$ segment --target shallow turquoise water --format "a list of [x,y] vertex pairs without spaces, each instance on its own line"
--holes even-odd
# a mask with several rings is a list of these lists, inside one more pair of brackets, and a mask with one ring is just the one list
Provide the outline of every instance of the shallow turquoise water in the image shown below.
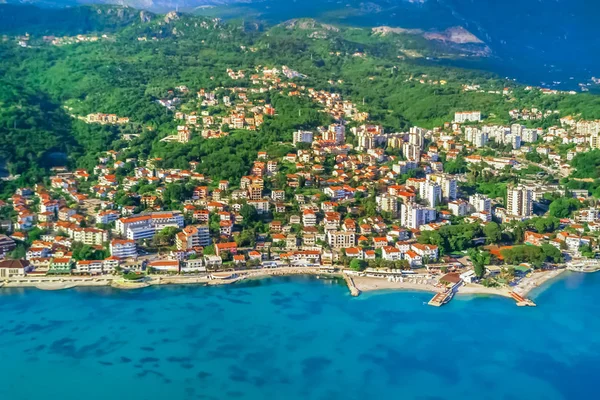
[[458,297],[440,309],[424,305],[431,295],[410,292],[375,294],[352,298],[343,286],[310,278],[279,278],[229,287],[162,287],[130,292],[107,289],[81,289],[57,292],[30,290],[0,290],[0,399],[183,399],[377,399],[381,398],[424,399],[569,399],[596,398],[595,377],[600,371],[600,306],[594,300],[600,286],[600,274],[583,276],[572,274],[536,295],[537,309],[522,309],[507,299]]

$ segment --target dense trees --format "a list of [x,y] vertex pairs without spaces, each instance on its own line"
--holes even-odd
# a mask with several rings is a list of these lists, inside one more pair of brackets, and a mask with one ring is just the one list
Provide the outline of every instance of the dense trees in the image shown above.
[[589,178],[596,179],[600,178],[600,150],[596,149],[589,152],[581,153],[577,154],[572,160],[571,164],[574,169],[572,176],[576,178]]
[[502,231],[500,227],[497,223],[493,222],[491,222],[486,225],[485,226],[483,230],[487,240],[490,243],[498,243],[502,238]]
[[73,259],[78,261],[83,260],[102,260],[106,258],[109,254],[105,249],[97,249],[91,246],[78,242],[73,245],[72,249],[73,255]]
[[426,231],[422,232],[418,239],[420,243],[436,245],[440,247],[441,252],[450,253],[457,251],[463,251],[475,246],[474,240],[480,237],[482,233],[481,226],[478,224],[460,224],[458,225],[446,225],[435,231]]
[[513,265],[524,263],[529,263],[537,268],[541,267],[544,262],[550,262],[557,263],[565,261],[559,249],[549,244],[544,244],[541,246],[533,246],[527,245],[513,246],[512,248],[502,249],[501,254],[506,264]]
[[354,270],[355,271],[362,271],[367,267],[367,263],[366,261],[355,258],[356,259],[351,260],[349,265],[350,269]]
[[567,218],[571,216],[571,214],[581,206],[580,202],[576,199],[562,197],[555,200],[550,204],[549,208],[549,212],[551,216],[558,218]]

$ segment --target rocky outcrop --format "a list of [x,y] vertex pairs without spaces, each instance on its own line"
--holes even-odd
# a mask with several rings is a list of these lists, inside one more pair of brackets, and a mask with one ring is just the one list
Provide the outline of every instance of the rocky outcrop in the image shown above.
[[339,28],[332,25],[321,23],[313,19],[293,19],[280,24],[288,29],[312,30],[315,29],[322,29],[328,31],[339,32]]
[[169,23],[172,21],[178,20],[180,18],[180,14],[174,11],[170,11],[172,12],[169,12],[165,15],[164,20],[165,23]]
[[152,19],[152,14],[146,11],[141,11],[139,14],[140,20],[142,23],[146,23],[151,21]]
[[433,32],[425,33],[424,37],[429,40],[437,40],[459,44],[483,44],[484,42],[466,29],[462,27],[458,26],[449,28],[442,32]]

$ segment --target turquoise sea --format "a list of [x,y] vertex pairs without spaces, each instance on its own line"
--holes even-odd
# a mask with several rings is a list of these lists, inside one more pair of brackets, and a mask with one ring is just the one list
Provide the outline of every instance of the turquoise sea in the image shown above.
[[226,287],[164,287],[130,291],[94,288],[53,292],[0,289],[0,399],[221,399],[468,399],[597,399],[596,377],[600,371],[600,306],[598,302],[599,275],[572,274],[533,295],[538,308],[518,308],[510,299],[459,297],[440,309],[424,305],[431,295],[424,293],[402,292],[371,294],[352,299],[343,285],[308,277],[276,278]]

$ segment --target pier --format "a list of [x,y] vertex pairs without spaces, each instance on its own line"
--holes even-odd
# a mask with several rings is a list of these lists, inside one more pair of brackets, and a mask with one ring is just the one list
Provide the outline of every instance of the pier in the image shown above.
[[429,305],[439,307],[445,304],[450,301],[453,295],[453,291],[448,291],[435,294],[433,298],[428,302]]
[[352,296],[356,297],[360,295],[360,291],[356,286],[352,277],[345,273],[344,272],[343,276]]
[[536,305],[532,300],[524,298],[524,297],[515,292],[511,291],[510,293],[509,291],[510,296],[517,302],[517,306],[530,306],[535,307]]
[[463,282],[459,275],[455,273],[450,273],[443,276],[439,281],[446,283],[446,291],[435,294],[433,298],[428,302],[429,305],[439,307],[449,302],[462,284]]

